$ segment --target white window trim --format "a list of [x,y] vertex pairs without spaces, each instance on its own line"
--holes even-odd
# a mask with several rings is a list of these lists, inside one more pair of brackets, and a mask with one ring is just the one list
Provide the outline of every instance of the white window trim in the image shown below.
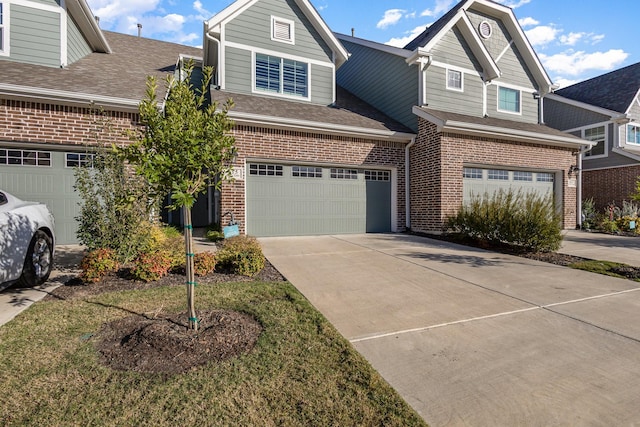
[[640,147],[640,143],[631,142],[630,143],[628,139],[629,137],[629,127],[631,126],[637,128],[639,132],[640,130],[640,122],[630,122],[632,123],[627,123],[624,127],[624,131],[625,135],[623,140],[625,145],[627,145],[631,147]]
[[608,155],[609,140],[608,123],[604,121],[604,123],[595,124],[578,128],[580,131],[581,138],[585,139],[585,132],[586,130],[600,127],[604,127],[604,150],[603,154],[586,156],[587,152],[583,157],[583,160],[589,160],[603,158],[607,157]]
[[[291,20],[274,16],[271,16],[271,40],[273,41],[295,45],[295,22]],[[287,40],[288,39],[277,38],[275,35],[275,28],[276,22],[283,23],[289,25],[290,29],[290,34],[291,38]]]
[[[311,79],[312,75],[311,68],[312,68],[310,63],[279,54],[272,54],[254,51],[252,51],[252,93],[257,94],[289,99],[296,100],[311,101]],[[256,75],[256,54],[262,54],[279,57],[279,58],[293,60],[299,62],[303,62],[307,64],[307,95],[306,97],[291,95],[288,94],[261,90],[257,88]]]
[[[446,85],[446,89],[449,90],[459,92],[464,92],[464,72],[458,69],[448,68],[447,68],[445,72]],[[449,86],[449,72],[455,72],[460,73],[460,88]]]
[[[496,94],[496,107],[498,112],[508,114],[522,116],[522,106],[523,90],[515,88],[504,85],[497,85]],[[507,89],[519,92],[519,104],[517,112],[508,110],[504,110],[500,108],[500,99],[499,94],[501,88]]]
[[0,56],[9,56],[10,54],[10,6],[9,2],[5,1],[0,1],[3,6],[2,9],[2,24],[0,25],[0,29],[2,29],[2,46],[0,46]]

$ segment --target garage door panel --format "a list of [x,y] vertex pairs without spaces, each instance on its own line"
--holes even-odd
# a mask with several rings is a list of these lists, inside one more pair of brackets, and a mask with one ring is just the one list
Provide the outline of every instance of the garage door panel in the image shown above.
[[[364,173],[354,174],[335,173],[336,169],[312,167],[313,176],[292,176],[292,166],[282,164],[282,176],[268,176],[249,173],[247,177],[247,229],[250,234],[259,236],[337,234],[362,233],[367,232],[367,201],[368,193]],[[249,170],[265,169],[265,167],[249,164]],[[305,167],[297,167],[295,171],[303,171]],[[386,222],[390,223],[390,215]]]
[[[525,194],[530,193],[534,193],[543,196],[554,195],[554,179],[552,173],[531,171],[511,171],[490,169],[470,168],[464,168],[463,189],[463,202],[468,203],[475,197],[490,196],[501,190],[521,191]],[[498,177],[506,177],[506,179],[494,179]]]

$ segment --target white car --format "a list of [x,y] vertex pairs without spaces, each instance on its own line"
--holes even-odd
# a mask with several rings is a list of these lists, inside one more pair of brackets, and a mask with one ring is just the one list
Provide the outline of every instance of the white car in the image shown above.
[[36,202],[25,202],[1,190],[0,191],[0,285],[7,285],[16,282],[22,286],[33,286],[43,284],[48,278],[52,270],[55,243],[54,230],[54,218],[46,205]]

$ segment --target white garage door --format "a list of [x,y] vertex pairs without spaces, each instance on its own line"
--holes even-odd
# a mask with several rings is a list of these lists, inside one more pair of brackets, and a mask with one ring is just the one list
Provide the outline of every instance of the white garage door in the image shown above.
[[75,181],[73,168],[86,160],[86,154],[66,152],[12,148],[0,146],[0,188],[17,197],[24,200],[41,202],[46,204],[54,215],[56,239],[56,244],[68,244],[77,243],[76,233],[77,225],[75,218],[79,213],[79,197],[73,188]]
[[555,174],[548,172],[498,169],[490,169],[469,167],[465,167],[463,173],[463,181],[464,193],[463,202],[466,204],[475,196],[491,195],[500,190],[507,190],[511,189],[516,191],[520,190],[524,193],[536,193],[545,196],[554,194],[554,188]]

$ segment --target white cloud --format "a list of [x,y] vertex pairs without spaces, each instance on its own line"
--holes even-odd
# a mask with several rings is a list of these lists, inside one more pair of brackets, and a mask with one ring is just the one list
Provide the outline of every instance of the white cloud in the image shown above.
[[576,33],[572,32],[568,34],[570,35],[562,35],[559,39],[562,44],[570,46],[574,46],[575,44],[586,36],[587,36],[587,33],[583,32]]
[[539,25],[539,21],[538,21],[531,17],[524,17],[526,18],[519,19],[519,24],[523,27],[534,26]]
[[519,0],[517,1],[511,0],[503,3],[506,6],[512,8],[518,8],[526,4],[530,3],[531,0]]
[[599,34],[601,35],[593,35],[590,40],[592,45],[598,44],[600,42],[605,38],[605,35],[603,34]]
[[559,89],[567,87],[580,82],[583,80],[581,79],[570,79],[562,77],[558,77],[554,79],[553,78],[553,83],[558,86]]
[[401,9],[392,9],[385,11],[384,16],[377,24],[376,27],[379,29],[384,29],[391,25],[397,24],[403,16],[406,11]]
[[152,11],[157,11],[160,0],[88,0],[89,5],[94,15],[99,17],[101,21],[109,23],[116,22],[131,16],[139,16]]
[[424,25],[415,28],[411,31],[405,32],[406,36],[397,38],[392,38],[384,44],[396,47],[403,47],[405,46],[423,32],[429,25]]
[[193,2],[193,8],[198,14],[195,18],[200,21],[202,21],[210,19],[214,14],[204,8],[201,1],[197,0]]
[[422,12],[420,16],[437,16],[442,13],[448,11],[456,0],[436,0],[435,8],[431,9],[427,9]]
[[542,47],[546,45],[555,40],[560,31],[554,27],[549,25],[545,25],[541,26],[538,26],[531,29],[524,31],[528,39],[533,46]]
[[615,69],[620,65],[628,58],[629,54],[621,49],[610,49],[609,51],[588,53],[581,51],[568,51],[552,55],[539,54],[541,60],[546,69],[561,75],[578,76],[589,71],[609,71]]

